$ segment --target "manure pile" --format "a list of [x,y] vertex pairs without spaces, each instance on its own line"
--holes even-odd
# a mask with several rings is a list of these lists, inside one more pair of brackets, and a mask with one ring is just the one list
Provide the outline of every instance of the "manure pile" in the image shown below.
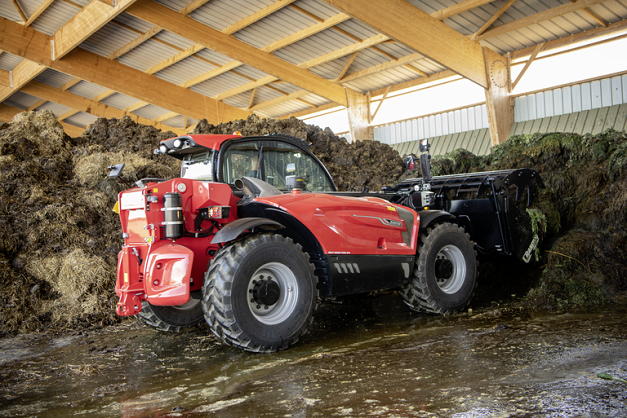
[[542,259],[533,267],[489,271],[491,277],[479,276],[479,286],[486,282],[523,280],[534,286],[526,297],[526,306],[542,308],[600,305],[606,302],[627,302],[627,214],[627,133],[609,130],[597,135],[588,134],[556,133],[514,136],[504,143],[494,147],[489,155],[478,157],[462,149],[432,160],[433,175],[438,175],[528,167],[535,169],[542,177],[545,188],[540,190],[537,206],[546,217],[544,239],[541,250]]
[[47,325],[63,328],[89,324],[108,323],[116,320],[114,309],[117,302],[113,288],[115,280],[117,254],[122,243],[119,219],[112,209],[122,188],[118,182],[107,177],[107,166],[118,163],[126,163],[124,176],[132,182],[142,177],[175,176],[179,170],[177,162],[170,158],[152,155],[152,151],[160,140],[176,135],[158,131],[152,127],[138,125],[129,119],[115,120],[100,119],[89,127],[81,137],[73,139],[67,136],[53,114],[47,111],[19,113],[10,124],[0,124],[0,332],[23,331],[36,331]]
[[[124,177],[130,183],[145,177],[170,178],[179,175],[179,160],[151,153],[161,140],[175,136],[172,132],[163,133],[150,126],[139,125],[129,119],[99,119],[78,138],[69,138],[51,112],[22,112],[9,123],[0,124],[0,333],[41,330],[47,327],[71,328],[119,321],[114,311],[117,300],[114,291],[117,253],[122,243],[118,216],[111,210],[124,184],[107,177],[107,165],[125,163]],[[624,133],[607,132],[597,136],[562,134],[518,136],[495,148],[489,156],[479,157],[461,150],[433,160],[433,175],[475,171],[528,167],[539,171],[547,187],[541,192],[538,206],[546,216],[548,226],[540,264],[543,268],[539,284],[528,294],[529,306],[589,305],[619,298],[626,290],[627,198],[627,138]],[[341,191],[367,186],[372,192],[416,173],[403,173],[402,159],[390,146],[373,141],[350,144],[330,131],[306,124],[296,119],[268,120],[252,116],[247,119],[214,126],[201,121],[193,133],[231,133],[238,130],[244,135],[284,134],[300,138],[310,143],[311,149],[326,166]],[[501,269],[480,277],[480,285],[504,277]],[[532,283],[532,276],[521,279]],[[531,269],[518,269],[524,274]]]

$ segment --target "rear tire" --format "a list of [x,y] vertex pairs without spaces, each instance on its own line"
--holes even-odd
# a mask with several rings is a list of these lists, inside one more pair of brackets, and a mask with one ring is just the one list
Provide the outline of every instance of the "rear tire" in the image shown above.
[[314,274],[314,267],[309,261],[309,257],[299,244],[294,244],[292,240],[279,235],[265,234],[252,236],[221,249],[211,263],[204,280],[203,307],[205,318],[214,334],[226,343],[251,352],[273,352],[285,349],[299,340],[313,321],[313,312],[318,304],[317,278]]
[[461,227],[450,223],[443,223],[428,228],[420,234],[417,258],[410,281],[403,289],[402,296],[406,304],[415,311],[443,314],[455,313],[465,308],[469,303],[474,293],[476,286],[477,261],[473,243]]
[[200,300],[190,298],[189,302],[183,305],[177,306],[162,306],[152,305],[146,301],[142,301],[142,309],[138,315],[140,321],[147,325],[155,328],[161,331],[172,332],[177,332],[184,328],[193,327],[197,325],[202,321],[203,317],[202,305]]

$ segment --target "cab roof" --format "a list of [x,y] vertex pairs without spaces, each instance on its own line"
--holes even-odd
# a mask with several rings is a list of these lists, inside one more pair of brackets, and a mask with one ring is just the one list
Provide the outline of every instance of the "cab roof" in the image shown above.
[[231,139],[235,139],[242,138],[242,135],[236,134],[223,135],[211,134],[193,134],[191,135],[184,135],[177,137],[171,138],[161,141],[161,143],[167,143],[171,144],[175,139],[189,140],[190,139],[198,145],[202,147],[215,150],[219,150],[222,143]]

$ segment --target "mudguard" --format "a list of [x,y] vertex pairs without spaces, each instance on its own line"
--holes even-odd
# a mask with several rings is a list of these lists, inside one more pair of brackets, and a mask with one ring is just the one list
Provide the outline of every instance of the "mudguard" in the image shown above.
[[454,220],[456,216],[454,216],[448,212],[440,210],[423,210],[418,212],[420,219],[419,227],[421,231],[428,226],[432,222],[437,219],[442,218],[448,220]]
[[280,223],[269,219],[257,217],[251,217],[247,218],[241,218],[228,224],[219,231],[214,237],[211,242],[211,244],[216,244],[230,241],[236,238],[245,231],[257,226],[265,225],[283,229],[285,227]]
[[189,301],[190,293],[190,280],[194,257],[193,251],[188,248],[178,244],[168,244],[153,249],[148,257],[146,261],[145,274],[144,278],[146,299],[153,305],[166,306],[175,306],[184,304]]

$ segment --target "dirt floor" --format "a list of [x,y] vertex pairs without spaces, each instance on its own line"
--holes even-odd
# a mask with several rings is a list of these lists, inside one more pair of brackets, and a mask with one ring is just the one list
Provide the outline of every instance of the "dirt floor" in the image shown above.
[[344,304],[324,304],[319,311],[314,329],[292,350],[259,356],[224,346],[204,328],[180,333],[163,333],[139,326],[137,322],[63,335],[24,335],[0,340],[0,417],[52,417],[65,416],[106,417],[315,417],[319,416],[358,417],[624,417],[627,413],[627,382],[600,378],[598,374],[627,379],[627,309],[606,309],[572,312],[533,312],[511,303],[519,297],[493,302],[477,300],[469,312],[446,317],[421,315],[409,310],[396,294],[389,293],[353,300]]

